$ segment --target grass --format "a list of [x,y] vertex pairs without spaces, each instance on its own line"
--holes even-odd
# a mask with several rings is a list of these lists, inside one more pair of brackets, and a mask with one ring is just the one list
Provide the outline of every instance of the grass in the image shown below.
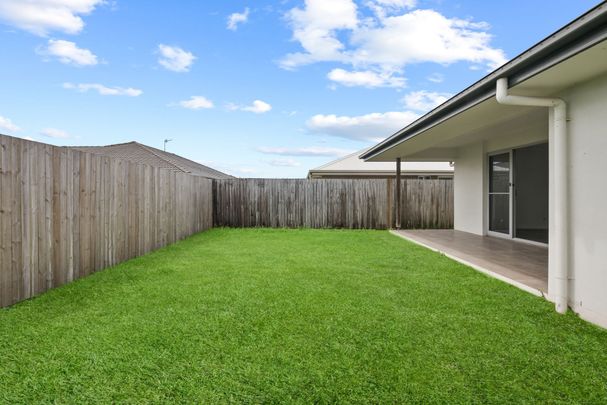
[[477,402],[486,403],[535,402],[607,402],[607,332],[570,315],[557,315],[550,303],[478,273],[440,255],[381,231],[215,229],[49,292],[41,296],[0,311],[0,403],[148,403],[153,402],[206,403],[229,402],[382,402]]

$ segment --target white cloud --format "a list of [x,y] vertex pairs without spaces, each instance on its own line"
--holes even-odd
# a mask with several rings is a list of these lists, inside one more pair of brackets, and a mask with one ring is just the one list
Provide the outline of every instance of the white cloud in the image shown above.
[[247,22],[249,14],[249,8],[245,8],[244,12],[242,13],[234,13],[229,16],[227,20],[227,28],[231,30],[237,30],[239,24]]
[[388,15],[393,14],[405,9],[410,9],[415,7],[418,1],[414,0],[371,0],[366,3],[367,7],[369,7],[375,14],[379,18],[384,18]]
[[396,112],[373,113],[357,116],[350,116],[324,115],[320,114],[314,116],[308,120],[307,126],[311,131],[348,139],[370,141],[376,142],[385,138],[407,125],[417,118],[419,114],[409,111]]
[[396,87],[398,88],[406,86],[406,80],[402,77],[396,77],[382,72],[378,73],[370,70],[362,71],[347,71],[341,68],[337,68],[330,71],[328,75],[327,74],[328,79],[335,82],[348,87],[361,86],[369,88],[382,87]]
[[301,163],[293,159],[274,159],[267,162],[267,163],[273,166],[282,167],[298,167],[302,164]]
[[413,63],[433,62],[443,64],[447,64],[462,61],[485,64],[492,67],[496,67],[506,61],[503,51],[489,46],[491,37],[486,31],[487,25],[459,19],[450,19],[433,10],[416,10],[399,16],[392,16],[382,19],[380,27],[364,27],[353,33],[352,42],[355,47],[352,56],[353,63],[372,63],[381,65],[386,69],[399,69],[408,64]]
[[194,110],[205,109],[210,109],[214,107],[214,103],[210,100],[202,96],[193,96],[189,98],[191,99],[181,101],[178,103],[181,107]]
[[129,88],[117,87],[108,87],[101,84],[95,83],[84,83],[78,84],[68,83],[64,83],[63,86],[66,89],[72,89],[76,90],[80,92],[86,92],[90,90],[98,91],[98,94],[106,96],[123,96],[136,97],[141,95],[143,91],[139,89],[128,87]]
[[92,12],[96,6],[103,4],[106,0],[2,0],[0,3],[0,19],[13,26],[27,31],[40,36],[45,36],[52,31],[58,31],[70,34],[77,34],[83,29],[84,23],[80,15],[86,15]]
[[420,114],[436,107],[450,98],[451,94],[421,90],[409,93],[403,97],[402,101],[407,109],[403,111],[392,111],[381,113],[373,113],[356,116],[340,116],[333,114],[319,114],[312,117],[306,123],[309,130],[316,133],[320,133],[343,138],[362,141],[371,141],[376,142],[382,140],[403,128],[418,118]]
[[416,0],[374,0],[378,5],[395,9],[412,8],[416,6],[417,2]]
[[243,111],[252,112],[258,114],[269,112],[273,108],[270,104],[261,100],[253,100],[252,104],[243,106],[233,103],[227,103],[225,107],[230,111],[235,111],[239,110]]
[[237,104],[230,102],[229,102],[225,104],[225,108],[229,111],[236,111],[242,108]]
[[87,49],[79,48],[74,42],[62,40],[56,40],[50,39],[46,47],[39,49],[38,53],[45,56],[55,57],[62,63],[77,66],[90,66],[98,64],[98,60],[97,56]]
[[308,147],[296,148],[274,147],[258,147],[257,151],[265,154],[289,156],[318,156],[341,157],[352,153],[354,151],[340,148],[322,147]]
[[160,55],[158,62],[160,65],[169,70],[177,72],[188,72],[196,57],[192,53],[175,46],[171,46],[160,44],[158,47],[158,51]]
[[427,80],[434,83],[442,83],[444,80],[444,75],[443,75],[439,73],[433,73],[427,77]]
[[65,131],[53,128],[46,128],[41,131],[40,130],[40,134],[46,137],[54,138],[59,139],[66,139],[71,138],[71,135],[69,134]]
[[254,100],[252,104],[250,106],[246,106],[241,109],[244,111],[252,112],[258,114],[269,112],[272,108],[271,105],[261,100]]
[[449,93],[429,92],[429,91],[422,90],[409,93],[403,97],[403,101],[406,107],[418,111],[425,112],[431,110],[436,107],[448,100],[452,95]]
[[5,130],[12,133],[17,132],[21,130],[21,128],[16,125],[8,118],[1,116],[0,117],[0,129]]
[[[411,64],[432,62],[445,65],[457,62],[468,62],[475,65],[483,65],[494,68],[507,61],[503,51],[490,45],[492,37],[487,31],[490,27],[486,23],[447,17],[432,9],[403,10],[414,6],[415,2],[403,0],[374,0],[366,3],[375,13],[371,16],[365,16],[358,12],[353,0],[326,1],[322,0],[307,0],[304,8],[294,8],[285,15],[293,31],[293,39],[301,45],[303,51],[288,54],[280,60],[280,66],[286,69],[293,69],[302,65],[318,62],[338,62],[354,67],[347,81],[344,77],[342,82],[347,85],[360,85],[369,87],[369,83],[377,83],[377,77],[369,78],[352,77],[356,72],[369,71],[380,77],[401,79],[405,67]],[[340,76],[345,76],[342,68]]]
[[344,46],[337,37],[336,30],[355,29],[358,23],[357,14],[357,7],[352,0],[307,0],[304,9],[296,8],[289,11],[286,16],[293,29],[293,39],[301,44],[305,52],[288,54],[280,63],[283,68],[290,69],[304,64],[329,60],[343,60],[342,53]]

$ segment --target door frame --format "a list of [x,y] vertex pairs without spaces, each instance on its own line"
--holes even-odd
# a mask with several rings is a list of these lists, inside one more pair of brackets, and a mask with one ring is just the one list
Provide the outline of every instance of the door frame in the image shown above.
[[[513,178],[513,148],[504,149],[487,153],[487,158],[485,166],[485,171],[487,178],[487,187],[485,191],[485,197],[487,205],[486,216],[486,224],[485,228],[487,235],[508,239],[514,239],[515,237],[513,229],[514,220],[513,222],[514,207]],[[496,155],[507,154],[509,155],[509,186],[508,190],[509,200],[509,233],[503,233],[490,230],[490,184],[491,180],[490,175],[490,157]],[[500,194],[506,194],[505,192]]]
[[[544,243],[526,239],[518,238],[516,235],[515,224],[516,208],[515,200],[516,196],[514,180],[515,176],[515,170],[514,160],[515,150],[539,144],[548,143],[548,141],[542,141],[524,145],[497,150],[485,154],[486,156],[484,172],[487,180],[484,192],[484,196],[486,204],[485,227],[486,236],[497,237],[523,243],[544,247],[548,247],[550,243]],[[490,172],[489,157],[496,155],[509,153],[509,162],[510,166],[509,177],[509,234],[489,230],[490,222],[490,196],[489,192],[490,188]]]

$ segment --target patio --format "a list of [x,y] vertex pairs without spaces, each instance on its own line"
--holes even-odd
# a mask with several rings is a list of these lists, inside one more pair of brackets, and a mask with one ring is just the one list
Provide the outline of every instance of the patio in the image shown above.
[[399,230],[392,232],[404,238],[445,254],[454,259],[492,276],[516,286],[524,290],[540,296],[545,296],[548,291],[548,248],[531,244],[499,238],[482,236],[455,230]]

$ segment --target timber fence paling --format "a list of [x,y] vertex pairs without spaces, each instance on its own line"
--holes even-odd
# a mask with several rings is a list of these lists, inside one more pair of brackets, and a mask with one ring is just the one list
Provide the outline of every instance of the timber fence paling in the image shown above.
[[122,261],[138,256],[213,226],[212,180],[204,178],[78,151],[0,135],[0,307],[7,306]]
[[[0,307],[9,305],[120,262],[143,254],[214,226],[243,227],[289,227],[385,229],[393,226],[395,215],[395,179],[342,179],[320,180],[288,179],[246,179],[212,180],[107,157],[0,135]],[[403,228],[451,228],[453,224],[453,183],[452,179],[422,180],[401,179],[401,215]]]
[[402,229],[448,229],[453,228],[453,179],[414,179],[408,178],[401,180],[401,199]]
[[[391,179],[328,179],[316,180],[294,179],[229,179],[213,181],[214,226],[239,227],[270,227],[351,228],[384,229],[393,226],[395,204],[392,200],[395,196],[395,181]],[[453,228],[453,192],[452,179],[407,179],[401,179],[401,215],[403,228]]]

